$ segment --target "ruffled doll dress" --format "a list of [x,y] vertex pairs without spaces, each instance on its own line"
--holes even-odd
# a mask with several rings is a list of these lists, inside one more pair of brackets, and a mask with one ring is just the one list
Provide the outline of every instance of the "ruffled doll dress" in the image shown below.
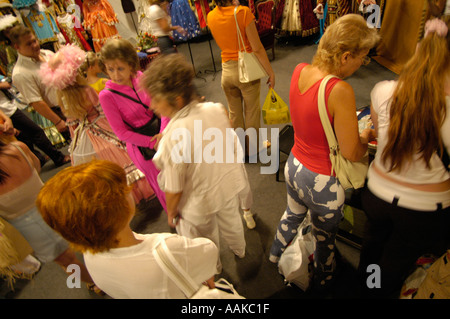
[[70,130],[72,138],[72,143],[70,147],[70,151],[73,165],[75,165],[74,160],[76,160],[73,155],[78,142],[82,144],[84,140],[82,137],[85,133],[91,143],[97,159],[108,160],[117,164],[125,169],[128,184],[133,186],[132,194],[137,205],[142,199],[147,201],[155,197],[155,193],[142,172],[134,165],[127,152],[125,143],[119,140],[111,128],[107,120],[99,103],[98,96],[90,86],[88,92],[88,96],[95,106],[91,108],[86,116],[83,120],[73,119],[68,119],[67,124]]

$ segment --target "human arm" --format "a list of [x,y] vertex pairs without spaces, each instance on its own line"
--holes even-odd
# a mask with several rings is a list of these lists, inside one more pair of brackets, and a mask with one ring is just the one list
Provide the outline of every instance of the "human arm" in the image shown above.
[[174,224],[174,219],[179,216],[178,205],[180,201],[181,197],[183,193],[181,192],[175,193],[167,192],[166,190],[165,194],[166,198],[167,213],[168,219],[168,223],[170,227],[175,228],[178,222],[177,220]]
[[0,132],[3,132],[4,134],[11,135],[16,135],[16,131],[11,120],[4,112],[0,110]]
[[171,26],[167,18],[164,17],[157,20],[156,20],[161,29],[165,32],[176,31],[181,34],[185,36],[186,32],[181,26]]
[[358,122],[356,112],[356,105],[354,92],[352,87],[344,81],[339,81],[334,87],[331,92],[328,99],[328,108],[330,113],[334,120],[334,129],[341,153],[345,158],[351,161],[358,161],[363,157],[367,150],[369,141],[374,139],[375,130],[367,130],[361,138],[358,128]]
[[270,87],[274,88],[275,84],[275,75],[268,58],[266,50],[262,44],[256,27],[255,20],[253,20],[246,26],[245,31],[248,39],[253,52],[269,76],[267,83]]
[[55,126],[59,132],[67,131],[67,127],[65,121],[58,116],[48,105],[45,101],[41,100],[36,102],[30,103],[30,106],[32,106],[36,112],[37,112],[55,124]]

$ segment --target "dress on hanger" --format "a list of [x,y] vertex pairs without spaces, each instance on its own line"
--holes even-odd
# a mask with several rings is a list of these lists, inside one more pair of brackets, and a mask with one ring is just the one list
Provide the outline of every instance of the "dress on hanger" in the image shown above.
[[[57,21],[59,25],[61,31],[65,37],[68,44],[74,44],[86,51],[92,51],[91,47],[85,38],[85,31],[81,25],[81,23],[77,17],[67,13],[57,17]],[[73,23],[73,27],[69,27],[72,25]]]
[[106,41],[112,38],[118,38],[119,36],[117,29],[114,25],[119,22],[110,3],[106,0],[86,0],[83,4],[84,23],[84,27],[91,32],[95,52],[99,52]]
[[191,39],[200,35],[200,28],[199,23],[187,0],[174,0],[170,6],[170,13],[173,25],[177,25],[180,26],[187,32],[185,36],[173,30],[173,39],[178,40],[185,41]]
[[319,31],[319,22],[317,18],[313,12],[313,9],[311,1],[290,0],[286,0],[281,20],[281,24],[280,29],[285,32],[292,34],[298,35],[304,37],[311,35]]
[[38,40],[41,45],[52,42],[58,42],[58,35],[60,31],[57,25],[56,20],[54,16],[48,9],[43,6],[34,5],[26,8],[20,11],[25,25],[29,28],[33,30]]
[[198,21],[201,28],[205,28],[207,26],[207,22],[206,21],[207,15],[210,11],[210,6],[209,8],[208,0],[194,0],[196,10],[197,10]]

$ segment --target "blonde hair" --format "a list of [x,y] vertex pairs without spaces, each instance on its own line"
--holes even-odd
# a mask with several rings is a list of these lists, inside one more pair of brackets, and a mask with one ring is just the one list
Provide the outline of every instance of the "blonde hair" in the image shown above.
[[419,44],[415,54],[404,66],[399,76],[398,83],[393,95],[390,107],[390,116],[388,132],[388,140],[381,157],[384,162],[390,160],[390,171],[400,170],[406,162],[410,160],[414,154],[419,153],[421,157],[429,168],[429,160],[436,150],[440,149],[442,154],[443,143],[440,131],[444,120],[447,116],[446,112],[445,89],[446,77],[450,71],[450,37],[448,32],[445,38],[435,33],[429,33]]
[[57,90],[57,95],[61,105],[63,113],[69,118],[78,119],[83,120],[87,113],[87,107],[92,106],[92,101],[89,96],[87,90],[95,90],[89,86],[85,77],[80,74],[77,74],[75,83],[61,90]]
[[87,51],[86,57],[84,63],[80,66],[80,70],[86,78],[87,74],[87,72],[89,68],[96,65],[96,63],[99,63],[100,68],[102,69],[105,67],[102,67],[101,62],[100,55],[101,54],[90,51],[88,53]]
[[83,252],[88,251],[92,253],[103,252],[115,247],[118,243],[117,235],[126,225],[134,208],[130,204],[127,197],[132,188],[127,185],[126,175],[122,167],[112,162],[101,160],[95,160],[89,163],[69,167],[61,171],[45,183],[38,195],[36,205],[46,223],[71,243],[74,248]]
[[341,64],[341,56],[346,52],[350,52],[351,56],[355,56],[374,47],[378,44],[380,38],[376,29],[367,27],[367,23],[362,16],[355,14],[348,14],[339,18],[327,28],[320,41],[315,55],[314,55],[312,64],[322,70],[328,71],[329,73],[337,75]]
[[145,72],[141,82],[142,87],[154,98],[162,97],[168,100],[169,104],[175,107],[175,99],[180,95],[185,103],[189,103],[196,95],[196,89],[192,81],[195,76],[193,66],[186,60],[184,56],[178,53],[172,53],[174,54],[162,55],[153,60]]
[[121,38],[119,39],[112,39],[108,40],[102,48],[100,56],[101,67],[103,72],[107,73],[104,65],[105,61],[118,59],[128,64],[132,69],[134,74],[135,73],[140,70],[140,65],[138,56],[134,46],[127,40]]

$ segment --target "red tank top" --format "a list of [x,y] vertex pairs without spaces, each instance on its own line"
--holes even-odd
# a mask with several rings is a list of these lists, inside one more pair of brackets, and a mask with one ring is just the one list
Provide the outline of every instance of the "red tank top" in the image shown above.
[[[291,78],[290,93],[290,110],[292,122],[294,130],[294,145],[291,151],[297,160],[298,160],[309,170],[319,174],[330,175],[331,171],[331,162],[329,158],[329,146],[321,122],[318,110],[318,92],[320,84],[322,80],[318,81],[302,94],[298,87],[298,82],[301,71],[308,64],[302,63],[297,65]],[[328,98],[334,86],[341,80],[333,77],[327,84],[325,92],[325,100],[328,115],[333,127],[334,122],[328,111]]]

